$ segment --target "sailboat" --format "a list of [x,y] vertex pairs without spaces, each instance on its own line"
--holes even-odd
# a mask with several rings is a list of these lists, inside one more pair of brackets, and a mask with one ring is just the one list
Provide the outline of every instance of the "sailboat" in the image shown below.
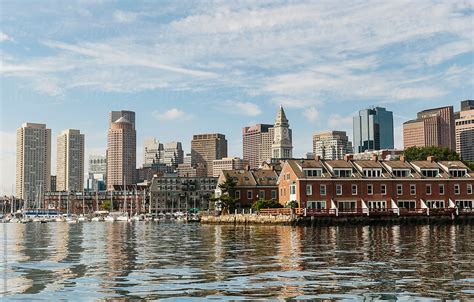
[[68,190],[67,201],[67,215],[65,219],[66,222],[69,223],[75,223],[78,221],[73,217],[71,215],[69,209],[69,196],[70,192]]
[[93,213],[94,217],[92,217],[91,221],[94,222],[100,222],[104,221],[108,214],[108,211],[99,211],[98,200],[98,194],[96,190],[96,211]]
[[[139,213],[138,208],[139,210],[138,203],[138,198],[137,191],[137,187],[135,187],[135,209],[136,211],[133,217],[132,218],[133,221],[140,221],[144,220],[144,216],[140,214]],[[130,213],[132,213],[132,207],[131,205],[131,209]]]
[[109,212],[109,214],[105,217],[105,221],[110,222],[114,222],[116,220],[114,216],[113,214],[112,216],[113,206],[113,191],[110,191],[111,205],[111,212]]
[[128,212],[127,211],[127,193],[126,188],[124,185],[125,189],[124,202],[122,212],[118,215],[117,220],[118,221],[123,221],[128,222],[129,220]]
[[85,215],[85,201],[84,190],[82,193],[82,206],[83,212],[77,220],[79,222],[83,222],[87,221],[87,219]]

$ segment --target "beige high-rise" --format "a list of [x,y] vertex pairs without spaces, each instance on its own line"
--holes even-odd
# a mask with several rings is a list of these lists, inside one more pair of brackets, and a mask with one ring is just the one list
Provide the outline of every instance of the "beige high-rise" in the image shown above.
[[248,160],[242,159],[238,157],[228,157],[217,160],[213,160],[213,177],[219,177],[222,171],[233,170],[241,170],[247,168],[245,167],[250,165],[249,164]]
[[191,144],[191,150],[192,164],[198,164],[200,163],[206,165],[207,171],[207,176],[213,176],[213,160],[220,159],[227,156],[227,141],[225,135],[216,133],[214,134],[200,134],[194,135]]
[[474,100],[466,100],[461,103],[461,110],[459,113],[459,118],[455,120],[456,127],[455,131],[456,135],[456,151],[461,157],[464,160],[474,161]]
[[352,143],[348,139],[348,137],[345,131],[326,131],[313,134],[313,152],[315,156],[320,156],[321,159],[332,160],[339,160],[343,159],[345,155],[353,153],[352,150]]
[[78,192],[83,191],[84,185],[84,134],[80,134],[80,130],[66,129],[57,138],[57,172],[56,187],[58,191],[65,191]]
[[423,147],[427,146],[446,147],[455,150],[455,126],[453,106],[446,106],[422,111],[417,114],[417,119],[408,121],[403,124],[403,129],[404,149],[414,146]]
[[258,124],[248,127],[244,127],[242,131],[243,139],[243,159],[248,161],[251,169],[256,169],[261,165],[263,161],[268,161],[271,157],[271,146],[273,139],[273,125],[267,124]]
[[16,175],[16,196],[28,202],[27,207],[33,206],[31,202],[42,199],[42,196],[36,196],[50,190],[51,174],[51,129],[47,129],[45,124],[27,123],[23,123],[21,127],[17,129]]
[[118,186],[130,185],[135,183],[136,165],[136,133],[134,125],[124,117],[120,117],[119,119],[111,123],[108,132],[107,163],[107,190],[113,190],[115,185]]

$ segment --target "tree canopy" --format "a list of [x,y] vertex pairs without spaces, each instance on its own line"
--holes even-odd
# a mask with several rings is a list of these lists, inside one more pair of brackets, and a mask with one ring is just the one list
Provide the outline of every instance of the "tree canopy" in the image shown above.
[[224,182],[218,185],[218,186],[221,190],[221,195],[219,198],[220,202],[222,203],[222,207],[225,209],[230,210],[234,207],[236,199],[235,196],[235,188],[236,184],[235,180],[231,177],[228,177]]
[[277,201],[273,199],[269,200],[261,199],[259,199],[252,204],[252,208],[258,211],[261,209],[268,208],[282,208],[283,206]]
[[460,156],[455,152],[446,147],[433,147],[435,146],[427,147],[419,147],[416,146],[405,149],[404,154],[407,160],[412,161],[422,160],[426,160],[428,156],[434,156],[436,160],[447,161],[453,161],[460,160]]

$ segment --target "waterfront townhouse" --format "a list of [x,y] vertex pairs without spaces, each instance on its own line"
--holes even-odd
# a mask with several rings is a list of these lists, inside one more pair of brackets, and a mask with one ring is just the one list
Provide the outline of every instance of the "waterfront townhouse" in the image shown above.
[[236,200],[235,204],[236,208],[249,208],[253,203],[259,199],[268,199],[278,200],[278,188],[277,184],[278,176],[277,172],[273,169],[262,169],[252,170],[248,169],[234,170],[226,170],[222,171],[218,179],[215,194],[216,197],[221,196],[222,192],[219,185],[231,178],[235,183],[235,196]]
[[396,161],[382,161],[375,156],[370,160],[353,160],[349,155],[342,160],[322,160],[318,157],[314,159],[289,160],[284,163],[278,180],[279,202],[283,205],[295,200],[300,208],[305,208],[306,213],[325,215],[355,215],[384,215],[395,214],[399,215],[432,214],[459,211],[470,212],[474,205],[474,173],[460,161],[435,161],[433,157],[429,157],[426,161],[405,161],[403,157]]

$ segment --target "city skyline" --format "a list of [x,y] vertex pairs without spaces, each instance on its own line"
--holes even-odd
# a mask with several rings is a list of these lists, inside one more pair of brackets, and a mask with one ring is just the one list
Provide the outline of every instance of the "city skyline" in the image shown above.
[[[46,123],[55,138],[63,128],[80,129],[86,136],[86,157],[105,154],[108,124],[106,116],[110,110],[127,109],[137,113],[137,151],[142,150],[144,137],[155,137],[162,141],[182,141],[184,150],[189,151],[192,134],[222,132],[229,142],[229,155],[242,157],[241,128],[259,123],[273,123],[275,108],[283,104],[294,134],[294,157],[302,157],[311,149],[313,133],[326,130],[346,131],[352,139],[352,118],[359,109],[378,105],[394,112],[395,147],[402,148],[402,123],[415,117],[414,113],[424,109],[452,105],[457,112],[461,100],[472,99],[473,75],[472,8],[462,3],[435,3],[430,2],[373,4],[365,2],[341,7],[336,4],[316,3],[289,4],[285,3],[209,4],[198,6],[186,3],[164,3],[162,12],[157,13],[145,3],[131,7],[125,4],[99,3],[58,3],[45,11],[35,2],[28,6],[11,2],[2,4],[2,13],[9,17],[1,18],[0,48],[2,52],[1,79],[1,194],[9,194],[14,183],[16,130],[23,122]],[[57,143],[52,141],[51,171],[56,171]],[[254,13],[258,14],[261,24],[250,22]],[[143,156],[138,156],[137,166],[141,165]],[[395,25],[386,28],[385,22]]]

